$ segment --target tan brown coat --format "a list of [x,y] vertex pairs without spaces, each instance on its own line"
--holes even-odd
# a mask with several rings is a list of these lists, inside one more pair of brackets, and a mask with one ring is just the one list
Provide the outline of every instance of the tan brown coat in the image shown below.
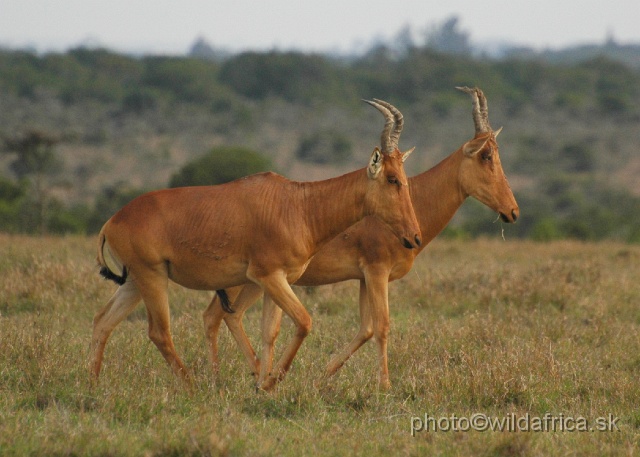
[[[315,182],[293,182],[273,173],[256,174],[224,185],[160,190],[138,197],[115,214],[103,227],[98,238],[98,259],[104,274],[123,283],[107,304],[94,318],[91,371],[96,380],[100,372],[106,341],[113,330],[142,299],[148,313],[149,335],[176,374],[187,380],[187,370],[177,354],[171,337],[167,284],[169,280],[192,289],[218,290],[249,283],[266,292],[281,309],[296,323],[296,332],[277,367],[280,373],[286,372],[303,340],[311,328],[311,318],[289,286],[302,275],[310,259],[325,243],[363,217],[375,215],[385,222],[395,234],[397,245],[414,248],[420,245],[420,232],[411,203],[403,163],[408,155],[397,150],[393,129],[400,122],[393,112],[378,103],[372,103],[385,115],[386,123],[382,134],[383,150],[375,149],[367,167],[333,179]],[[254,300],[252,287],[236,301]]]

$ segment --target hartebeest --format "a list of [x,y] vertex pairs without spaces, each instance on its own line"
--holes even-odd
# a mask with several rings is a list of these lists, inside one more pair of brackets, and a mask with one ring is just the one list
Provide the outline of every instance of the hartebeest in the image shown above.
[[[352,279],[360,280],[359,302],[361,323],[358,333],[348,346],[331,359],[326,369],[325,376],[333,375],[354,352],[373,336],[378,344],[380,372],[378,377],[382,388],[390,387],[387,363],[387,341],[390,324],[388,302],[388,282],[402,277],[411,269],[415,257],[446,226],[468,195],[474,197],[498,213],[505,222],[515,222],[519,214],[519,209],[501,166],[496,137],[501,130],[494,132],[489,124],[486,98],[479,88],[458,87],[472,96],[473,104],[472,114],[475,126],[475,136],[433,168],[409,180],[411,197],[424,239],[423,246],[413,251],[400,249],[387,227],[373,216],[365,218],[336,237],[316,254],[296,285],[313,286],[329,284]],[[236,306],[234,315],[224,312],[215,296],[204,314],[205,330],[214,369],[218,366],[218,349],[217,342],[220,323],[224,319],[256,375],[260,370],[260,380],[265,379],[270,369],[274,343],[279,330],[281,315],[265,295],[262,324],[263,351],[262,363],[259,362],[242,326],[242,317],[246,309]],[[227,291],[233,298],[240,292],[239,288]],[[270,377],[277,377],[277,372]]]
[[[303,340],[311,328],[311,318],[290,287],[303,273],[313,255],[336,235],[364,217],[374,215],[384,222],[401,248],[418,248],[421,243],[420,230],[412,207],[403,163],[412,151],[400,152],[397,141],[402,125],[402,116],[391,112],[386,103],[368,102],[382,112],[386,121],[381,136],[382,150],[375,147],[367,167],[336,178],[314,182],[292,182],[272,172],[257,174],[222,185],[168,189],[147,193],[131,201],[106,222],[98,236],[98,261],[103,275],[121,284],[107,304],[94,318],[93,329],[91,371],[95,379],[99,376],[105,346],[110,333],[134,308],[140,300],[144,301],[148,316],[148,334],[176,374],[188,381],[187,370],[175,350],[170,331],[170,315],[167,291],[168,279],[191,289],[219,291],[224,298],[224,288],[250,283],[265,292],[295,322],[296,332],[278,365],[279,372],[286,372]],[[255,301],[255,288],[249,287],[237,300],[238,306],[243,306],[243,300]]]

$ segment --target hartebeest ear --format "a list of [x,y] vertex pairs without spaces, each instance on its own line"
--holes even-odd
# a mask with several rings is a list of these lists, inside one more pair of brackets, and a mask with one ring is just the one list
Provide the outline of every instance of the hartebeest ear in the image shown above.
[[367,169],[368,175],[370,179],[376,178],[382,169],[383,157],[382,153],[379,148],[376,147],[373,152]]
[[415,149],[415,147],[414,147],[409,150],[406,150],[408,151],[402,153],[402,162],[404,163],[409,156]]
[[471,157],[478,153],[484,146],[488,140],[488,138],[477,138],[470,141],[466,143],[463,147],[463,152],[467,157]]

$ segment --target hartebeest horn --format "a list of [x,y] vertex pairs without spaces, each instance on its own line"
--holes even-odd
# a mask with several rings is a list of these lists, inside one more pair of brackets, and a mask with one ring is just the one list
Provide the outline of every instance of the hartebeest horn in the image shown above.
[[363,101],[369,104],[377,109],[384,115],[386,122],[381,134],[381,140],[382,152],[386,154],[391,154],[397,145],[393,145],[391,140],[390,133],[395,122],[394,116],[390,110],[381,104],[376,101],[364,100]]
[[[386,123],[381,135],[381,143],[384,153],[392,153],[398,146],[399,138],[402,131],[404,122],[402,113],[393,105],[385,101],[378,99],[374,99],[373,101],[365,100],[364,101],[381,111],[385,117]],[[395,126],[392,132],[392,126],[395,125]],[[410,152],[405,155],[408,156]]]
[[387,102],[379,99],[374,99],[375,102],[385,107],[393,114],[395,121],[395,127],[393,131],[389,136],[393,147],[397,148],[398,146],[399,138],[402,131],[404,122],[402,113],[394,106]]
[[471,95],[473,100],[473,109],[472,113],[475,126],[476,134],[492,132],[492,129],[489,123],[488,116],[488,108],[486,99],[481,89],[477,88],[470,88],[465,86],[456,88]]
[[[392,133],[389,135],[391,143],[391,148],[399,149],[399,139],[403,128],[404,122],[403,116],[401,112],[393,105],[385,101],[377,99],[374,99],[374,101],[387,108],[394,115],[395,123],[395,127]],[[409,150],[402,153],[402,161],[404,162],[415,149],[415,147]]]

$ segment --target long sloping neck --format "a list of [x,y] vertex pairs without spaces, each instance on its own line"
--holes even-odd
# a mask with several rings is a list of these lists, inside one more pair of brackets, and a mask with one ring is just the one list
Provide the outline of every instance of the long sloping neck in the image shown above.
[[460,165],[463,158],[461,148],[429,170],[409,179],[409,188],[414,209],[423,237],[422,249],[438,235],[448,224],[467,196],[460,185],[459,176]]
[[312,250],[316,251],[328,241],[364,217],[365,213],[365,198],[368,185],[367,171],[363,168],[338,177],[320,181],[300,183],[304,192],[304,202],[307,221],[312,241],[317,246]]

